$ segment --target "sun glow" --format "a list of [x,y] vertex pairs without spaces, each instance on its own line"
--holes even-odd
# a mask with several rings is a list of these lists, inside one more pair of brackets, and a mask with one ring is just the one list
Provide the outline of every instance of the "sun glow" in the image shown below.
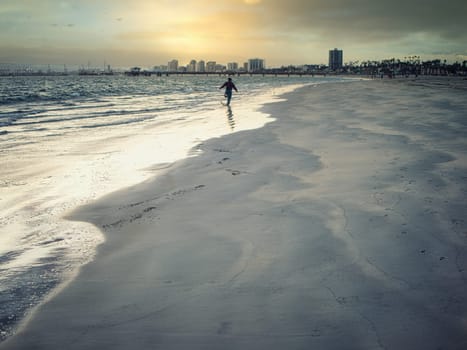
[[[376,59],[401,56],[418,52],[426,57],[438,57],[445,53],[458,59],[465,56],[466,24],[463,14],[465,0],[450,0],[452,7],[461,9],[455,12],[440,6],[440,11],[428,10],[422,21],[416,11],[409,11],[416,6],[411,1],[408,9],[402,17],[393,3],[405,4],[404,0],[381,1],[361,0],[358,7],[349,5],[346,0],[312,0],[269,1],[255,0],[187,0],[182,1],[162,0],[135,0],[130,3],[126,0],[83,0],[79,1],[61,0],[45,0],[40,3],[36,0],[0,0],[0,62],[51,63],[68,63],[75,64],[112,57],[112,65],[156,64],[172,58],[184,59],[191,56],[220,61],[225,60],[234,61],[252,57],[263,57],[271,64],[327,63],[327,51],[336,45],[345,49],[347,59]],[[425,39],[418,41],[418,33],[424,33]]]

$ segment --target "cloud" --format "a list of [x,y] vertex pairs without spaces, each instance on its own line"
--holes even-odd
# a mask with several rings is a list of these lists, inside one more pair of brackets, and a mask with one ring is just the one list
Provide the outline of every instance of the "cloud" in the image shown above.
[[0,51],[8,44],[33,48],[45,45],[56,47],[50,54],[56,54],[59,50],[69,48],[96,49],[103,46],[126,53],[131,48],[136,55],[140,52],[168,52],[176,57],[187,57],[191,55],[202,55],[214,59],[224,57],[243,59],[252,56],[264,57],[271,63],[301,63],[325,62],[328,49],[335,47],[343,48],[347,55],[376,57],[422,52],[441,53],[465,52],[467,37],[467,2],[463,0],[282,0],[188,0],[181,1],[163,0],[134,0],[130,3],[125,0],[41,0],[39,5],[37,0],[0,0]]
[[467,3],[463,0],[450,0],[446,1],[432,0],[398,0],[386,1],[364,0],[316,0],[312,1],[298,0],[271,0],[263,4],[265,17],[261,19],[268,27],[287,26],[290,31],[302,31],[315,32],[326,37],[349,37],[359,41],[397,39],[415,32],[436,33],[446,39],[450,39],[465,35],[467,28]]

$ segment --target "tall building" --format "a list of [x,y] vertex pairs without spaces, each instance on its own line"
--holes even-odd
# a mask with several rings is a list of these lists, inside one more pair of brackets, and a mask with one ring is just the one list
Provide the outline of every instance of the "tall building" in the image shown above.
[[343,66],[343,50],[338,50],[336,47],[334,50],[330,50],[329,53],[329,66],[330,70],[337,70],[342,68]]
[[209,72],[215,72],[216,70],[216,62],[214,61],[208,61],[206,64],[206,71]]
[[196,70],[196,64],[197,64],[196,60],[191,60],[187,67],[187,71],[190,72],[195,72]]
[[174,60],[176,59],[173,60],[169,62],[168,63],[168,69],[166,69],[170,72],[174,72],[178,71],[178,60]]
[[199,72],[205,72],[205,61],[203,60],[201,60],[197,62],[197,64],[196,71]]
[[238,63],[234,62],[229,62],[227,65],[227,69],[228,71],[232,71],[234,72],[238,71]]
[[249,59],[248,62],[248,71],[251,72],[255,72],[262,71],[264,68],[265,70],[265,63],[264,59],[255,58],[253,59]]

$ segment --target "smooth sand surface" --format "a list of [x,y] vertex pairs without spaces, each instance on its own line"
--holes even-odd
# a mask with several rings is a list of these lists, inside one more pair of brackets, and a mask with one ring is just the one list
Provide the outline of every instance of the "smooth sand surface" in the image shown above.
[[174,163],[155,178],[110,195],[73,213],[72,219],[88,221],[105,230],[106,242],[100,246],[96,259],[84,267],[78,277],[40,309],[24,329],[0,347],[4,349],[398,349],[467,349],[467,195],[467,106],[465,81],[453,86],[429,82],[364,81],[305,87],[286,96],[287,100],[264,107],[277,120],[258,130],[243,131],[199,144],[200,155]]

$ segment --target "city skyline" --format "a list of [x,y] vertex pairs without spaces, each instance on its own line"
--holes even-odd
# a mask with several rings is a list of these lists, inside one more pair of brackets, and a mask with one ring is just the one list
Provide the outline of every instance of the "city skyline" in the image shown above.
[[466,75],[467,60],[460,62],[449,62],[440,59],[424,60],[417,55],[400,58],[394,58],[379,60],[370,60],[343,62],[344,50],[335,48],[329,51],[329,65],[323,64],[283,65],[274,67],[266,66],[266,60],[259,58],[252,58],[241,64],[237,62],[220,63],[215,61],[209,61],[192,59],[187,65],[174,59],[165,64],[148,67],[113,67],[105,62],[103,67],[93,66],[89,61],[87,68],[83,65],[72,67],[66,65],[52,65],[8,64],[0,63],[0,75],[66,75],[70,74],[91,75],[111,75],[115,74],[136,75],[148,75],[165,73],[186,74],[195,73],[220,74],[233,73],[237,74],[251,73],[274,74],[319,74],[336,73],[373,75],[380,74],[391,76],[399,75]]
[[204,0],[173,1],[163,0],[136,0],[130,3],[122,0],[102,0],[98,2],[87,0],[40,0],[3,0],[0,6],[0,63],[81,65],[89,60],[95,64],[106,61],[115,66],[151,66],[165,63],[176,57],[183,63],[197,57],[208,57],[212,61],[242,63],[253,57],[262,57],[272,66],[307,64],[327,64],[329,50],[334,47],[344,48],[346,61],[373,60],[418,55],[427,60],[438,58],[454,61],[467,60],[467,24],[464,19],[467,14],[467,3],[459,0],[448,0],[444,2],[429,0],[402,1],[336,0],[331,3],[324,0],[220,0],[215,2]]

